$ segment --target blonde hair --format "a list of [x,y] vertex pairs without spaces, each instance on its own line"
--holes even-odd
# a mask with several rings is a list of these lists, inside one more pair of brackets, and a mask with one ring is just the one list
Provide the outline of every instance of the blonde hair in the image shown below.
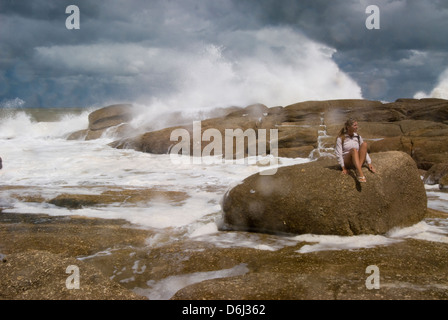
[[337,138],[341,138],[343,144],[345,138],[345,134],[347,134],[348,130],[349,127],[354,126],[352,125],[358,121],[352,118],[350,118],[345,122],[344,126],[339,132],[337,136]]

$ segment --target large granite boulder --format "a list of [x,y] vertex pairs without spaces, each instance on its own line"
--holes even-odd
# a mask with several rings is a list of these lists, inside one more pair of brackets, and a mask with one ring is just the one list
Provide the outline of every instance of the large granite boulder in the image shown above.
[[275,175],[264,175],[256,174],[247,178],[243,182],[232,189],[225,195],[222,206],[223,212],[223,223],[222,230],[241,230],[274,233],[342,235],[346,236],[364,234],[384,234],[393,228],[410,226],[422,220],[426,215],[427,200],[424,186],[415,163],[407,153],[393,151],[370,155],[377,172],[372,174],[364,167],[367,183],[359,183],[352,172],[348,175],[343,175],[339,167],[334,160],[326,159],[303,164],[279,168]]

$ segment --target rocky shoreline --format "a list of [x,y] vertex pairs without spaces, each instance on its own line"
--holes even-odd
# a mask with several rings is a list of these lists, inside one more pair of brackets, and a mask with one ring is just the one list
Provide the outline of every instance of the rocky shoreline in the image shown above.
[[[448,99],[430,99],[398,99],[393,102],[384,103],[380,101],[360,100],[343,100],[307,101],[285,106],[268,107],[262,104],[250,105],[244,108],[237,107],[215,110],[216,117],[203,119],[200,126],[200,138],[210,129],[226,138],[226,129],[258,132],[265,129],[267,135],[245,146],[244,156],[248,156],[250,147],[253,153],[253,145],[258,144],[257,155],[269,154],[271,146],[265,140],[270,141],[270,130],[274,129],[278,131],[276,143],[278,156],[287,158],[308,157],[315,159],[332,154],[337,134],[348,118],[357,119],[360,128],[359,132],[368,144],[370,153],[393,151],[405,152],[414,160],[418,168],[425,172],[424,183],[429,184],[440,184],[441,189],[448,187]],[[202,152],[205,148],[212,149],[211,156],[217,152],[227,157],[224,143],[221,151],[211,148],[210,138],[194,142],[194,125],[179,113],[170,116],[186,124],[157,129],[145,126],[134,127],[131,121],[143,111],[131,104],[117,104],[98,109],[90,114],[88,128],[67,135],[68,140],[90,140],[99,138],[104,134],[115,137],[115,141],[109,144],[112,148],[129,149],[156,154],[168,154],[175,143],[170,135],[177,129],[188,131],[189,138],[190,154],[194,153],[194,144]],[[233,156],[239,156],[233,147]],[[260,140],[265,150],[260,150]]]
[[[166,282],[178,282],[176,287],[158,299],[206,299],[309,300],[395,299],[399,300],[428,299],[448,300],[448,266],[445,261],[448,250],[448,243],[413,239],[401,239],[385,245],[359,249],[331,250],[303,253],[297,251],[311,243],[299,242],[274,250],[268,250],[240,247],[220,247],[203,240],[180,239],[165,242],[160,238],[156,247],[148,244],[151,238],[160,236],[156,231],[131,224],[124,220],[103,219],[75,216],[51,216],[43,214],[19,214],[5,213],[0,210],[0,299],[11,300],[73,300],[141,300],[154,298],[153,292],[157,286],[163,289]],[[347,117],[356,117],[361,125],[360,134],[369,142],[370,150],[380,159],[383,152],[404,153],[412,165],[414,176],[424,175],[424,183],[439,184],[441,189],[446,188],[448,176],[448,101],[439,99],[400,99],[392,103],[358,100],[309,101],[285,107],[268,108],[262,105],[254,105],[243,108],[230,108],[228,115],[202,121],[202,130],[212,129],[278,129],[278,151],[280,157],[325,157],[326,150],[334,145],[335,135]],[[151,153],[167,153],[173,143],[169,134],[176,128],[192,129],[190,125],[167,128],[155,131],[144,128],[134,128],[129,124],[135,114],[132,105],[115,105],[98,110],[89,117],[90,123],[87,129],[71,134],[68,139],[96,139],[106,132],[113,133],[117,140],[109,145],[116,148],[128,148]],[[118,187],[102,188],[101,194],[61,194],[49,199],[35,193],[14,192],[16,187],[1,186],[19,201],[46,203],[66,208],[75,212],[77,208],[127,202],[131,205],[162,198],[175,206],[188,198],[187,193],[152,189],[122,189]],[[376,266],[380,273],[380,288],[371,290],[366,287],[368,266]],[[446,223],[448,214],[427,208],[425,220],[435,223]],[[80,288],[69,288],[67,282],[71,275],[67,270],[74,265],[80,272]],[[363,189],[375,188],[381,193],[408,192],[405,186],[388,185],[382,192],[378,182]],[[360,193],[359,187],[348,176],[338,182],[355,193]],[[352,223],[347,230],[365,232],[361,225]],[[245,234],[244,230],[222,230],[218,232]],[[330,175],[340,178],[340,172],[333,170]],[[297,172],[306,175],[311,166]],[[260,239],[269,239],[269,234],[259,234]],[[316,190],[325,188],[325,176],[322,183]],[[411,189],[407,199],[416,197]],[[288,197],[293,203],[297,197]],[[382,207],[394,206],[389,202]],[[382,178],[379,174],[371,180]],[[325,135],[320,134],[324,125]]]
[[[148,282],[156,282],[172,277],[230,269],[242,264],[248,269],[244,274],[222,278],[207,280],[181,288],[170,299],[205,299],[310,300],[395,299],[399,300],[414,299],[448,299],[448,267],[445,261],[448,244],[422,240],[408,239],[392,244],[372,248],[304,253],[296,252],[307,243],[302,242],[274,251],[259,250],[246,248],[219,248],[205,242],[193,241],[181,241],[150,249],[145,242],[154,233],[130,224],[122,220],[108,220],[79,217],[57,217],[44,215],[0,213],[0,251],[3,255],[0,264],[0,299],[25,300],[53,299],[58,300],[73,299],[106,300],[112,299],[131,300],[148,299],[133,288],[148,288]],[[380,289],[366,289],[366,268],[370,265],[378,266],[380,273]],[[69,275],[65,269],[70,265],[78,266],[80,271],[80,289],[67,289],[66,282]],[[448,214],[428,209],[428,218],[448,219]]]
[[[285,106],[268,107],[262,104],[254,104],[244,108],[230,107],[223,116],[201,120],[201,136],[207,129],[216,129],[224,138],[226,129],[257,130],[278,129],[278,156],[283,157],[307,157],[311,155],[316,158],[321,156],[320,151],[334,146],[337,133],[349,117],[358,120],[360,133],[370,144],[369,152],[400,151],[408,153],[415,161],[419,169],[428,170],[436,164],[448,163],[448,100],[440,99],[398,99],[394,102],[384,103],[379,101],[361,100],[345,100],[307,101]],[[157,154],[167,154],[174,143],[171,139],[171,133],[176,129],[186,129],[190,134],[190,139],[193,141],[193,124],[185,120],[186,124],[168,127],[159,130],[143,127],[134,128],[130,121],[139,114],[140,110],[128,104],[106,106],[90,114],[88,128],[72,133],[67,139],[95,139],[107,132],[117,138],[110,146],[117,148],[134,149],[140,151]],[[324,138],[319,134],[323,126],[326,128]],[[207,146],[208,142],[202,141],[201,151]],[[182,122],[182,116],[178,115],[178,121]],[[270,152],[268,144],[266,152]],[[189,146],[193,148],[194,141]],[[216,114],[225,112],[221,110]]]

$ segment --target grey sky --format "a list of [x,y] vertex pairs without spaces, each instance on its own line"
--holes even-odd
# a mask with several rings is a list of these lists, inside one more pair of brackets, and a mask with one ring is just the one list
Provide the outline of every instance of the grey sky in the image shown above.
[[[152,1],[134,0],[83,1],[71,0],[0,0],[0,105],[18,98],[30,107],[58,107],[102,105],[119,102],[133,102],[170,108],[196,108],[260,102],[269,105],[282,105],[310,99],[359,98],[390,101],[400,98],[435,96],[447,98],[448,66],[448,1],[392,0],[195,0]],[[369,30],[365,27],[366,7],[373,4],[380,8],[380,30]],[[74,4],[80,8],[80,30],[67,30],[65,7]]]

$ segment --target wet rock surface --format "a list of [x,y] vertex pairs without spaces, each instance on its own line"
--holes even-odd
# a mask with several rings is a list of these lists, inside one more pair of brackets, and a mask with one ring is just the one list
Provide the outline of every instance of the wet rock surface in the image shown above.
[[[239,276],[205,281],[183,288],[174,295],[172,299],[255,299],[282,300],[321,299],[326,300],[377,299],[448,299],[448,285],[444,273],[448,269],[437,259],[442,259],[443,253],[447,248],[446,244],[441,245],[428,242],[410,240],[403,243],[369,249],[316,252],[301,255],[290,249],[274,253],[268,252],[257,256],[257,261],[252,260],[248,265],[249,269],[258,271]],[[378,267],[380,276],[379,289],[368,289],[366,282],[369,275],[366,271],[367,267],[372,265]],[[275,258],[280,258],[276,263],[271,263]]]
[[[121,220],[107,220],[76,217],[54,217],[43,215],[32,215],[0,213],[0,251],[5,259],[0,264],[0,299],[146,299],[153,288],[167,280],[179,277],[179,281],[198,274],[226,270],[242,265],[248,270],[238,275],[187,283],[163,298],[170,299],[260,299],[272,300],[305,299],[448,299],[448,267],[445,262],[448,244],[444,243],[410,239],[387,245],[363,249],[301,253],[297,251],[308,243],[302,242],[274,251],[245,248],[220,248],[206,242],[189,240],[165,243],[152,248],[147,242],[155,233],[128,224]],[[366,286],[366,268],[370,265],[378,266],[380,273],[380,289],[369,290]],[[71,264],[80,268],[80,289],[67,289],[66,282],[70,274],[65,271]],[[429,217],[446,219],[448,215],[429,209]]]
[[[8,255],[8,260],[0,266],[0,276],[2,287],[0,294],[0,299],[37,300],[43,299],[48,300],[71,300],[86,299],[131,300],[140,299],[142,298],[109,279],[97,269],[74,258],[51,253],[46,251],[29,250],[25,252],[15,253]],[[74,267],[79,271],[79,289],[75,281],[68,278],[72,273],[70,268]]]
[[[0,265],[0,299],[38,300],[43,299],[55,299],[59,300],[72,299],[140,299],[141,297],[128,290],[110,279],[98,269],[76,258],[78,257],[97,253],[103,251],[143,244],[149,233],[129,226],[124,221],[114,220],[91,219],[80,217],[57,217],[35,214],[9,214],[0,212],[0,251],[5,259]],[[80,289],[68,289],[66,285],[67,278],[71,275],[67,271],[68,266],[75,266],[79,268],[80,276]]]

